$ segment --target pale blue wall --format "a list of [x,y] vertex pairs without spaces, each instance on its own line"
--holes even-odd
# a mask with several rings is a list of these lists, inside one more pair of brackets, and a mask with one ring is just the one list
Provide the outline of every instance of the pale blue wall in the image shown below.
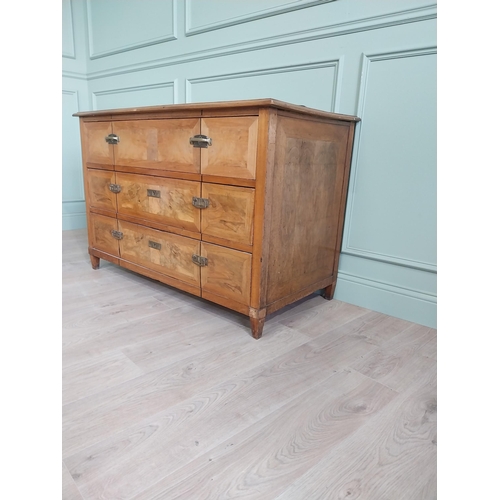
[[79,139],[77,119],[70,116],[75,111],[161,104],[270,97],[326,110],[357,115],[362,119],[357,129],[336,298],[430,326],[436,326],[436,4],[420,0],[333,0],[255,0],[244,2],[226,0],[63,0],[63,120],[65,137],[63,155],[63,229],[85,226]]

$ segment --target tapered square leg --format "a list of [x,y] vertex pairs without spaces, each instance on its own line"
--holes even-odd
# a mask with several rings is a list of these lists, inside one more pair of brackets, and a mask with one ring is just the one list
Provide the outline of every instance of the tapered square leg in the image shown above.
[[99,269],[100,263],[100,258],[98,257],[96,257],[91,254],[90,255],[90,259],[92,267],[94,270]]
[[324,287],[322,295],[325,299],[329,300],[332,300],[333,298],[334,293],[335,289],[335,283],[332,284],[325,288]]
[[256,318],[250,317],[250,321],[252,334],[253,338],[257,339],[261,338],[265,321],[265,317],[263,318]]

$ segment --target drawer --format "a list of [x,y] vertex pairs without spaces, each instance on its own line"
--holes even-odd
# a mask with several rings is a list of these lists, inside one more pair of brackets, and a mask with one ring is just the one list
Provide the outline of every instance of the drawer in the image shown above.
[[88,222],[89,236],[89,247],[115,256],[119,256],[119,243],[117,239],[116,240],[112,233],[118,230],[117,220],[114,218],[94,214],[90,214]]
[[146,120],[128,121],[113,121],[113,133],[119,137],[119,142],[114,145],[114,161],[116,166],[140,167],[150,169],[159,169],[179,172],[200,173],[200,148],[194,148],[190,143],[190,138],[200,133],[200,123],[199,118],[183,119]]
[[121,190],[117,195],[117,207],[118,213],[157,222],[166,225],[170,225],[200,233],[200,210],[193,206],[193,197],[200,197],[200,182],[132,174],[126,174],[116,172],[116,183]]
[[231,241],[251,245],[253,234],[253,222],[255,190],[250,188],[237,187],[206,183],[202,183],[202,197],[209,200],[209,206],[205,209],[201,209],[201,230],[203,234],[225,239]]
[[192,256],[199,254],[200,242],[193,239],[149,228],[128,222],[118,221],[119,230],[123,235],[119,243],[120,247],[121,258],[192,285],[199,287],[200,283],[200,267],[192,261]]
[[250,179],[255,179],[257,154],[258,116],[244,116],[239,117],[205,118],[201,119],[201,133],[209,137],[212,143],[208,148],[201,148],[201,174]]
[[82,122],[82,145],[84,149],[84,156],[87,163],[99,164],[103,168],[113,169],[114,159],[114,152],[113,145],[107,143],[105,139],[108,135],[112,133],[112,126],[111,122],[102,121],[104,122]]
[[201,256],[207,259],[205,266],[201,267],[201,286],[202,292],[209,292],[215,295],[226,298],[245,305],[250,305],[250,291],[251,263],[252,255],[248,253],[235,250],[220,246],[201,242]]
[[106,170],[102,170],[88,169],[86,177],[87,191],[87,201],[91,209],[96,209],[105,210],[116,213],[117,205],[116,194],[110,190],[116,182],[114,171]]

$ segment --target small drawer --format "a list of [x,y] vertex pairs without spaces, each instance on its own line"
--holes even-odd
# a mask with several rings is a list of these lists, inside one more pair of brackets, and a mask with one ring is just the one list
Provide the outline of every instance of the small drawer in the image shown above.
[[204,235],[208,235],[243,244],[252,245],[253,233],[253,223],[255,190],[251,188],[247,188],[214,184],[202,183],[202,197],[208,201],[208,208],[201,210],[201,230]]
[[206,259],[205,264],[201,269],[201,285],[202,291],[210,292],[218,296],[226,298],[245,305],[250,305],[250,290],[251,268],[252,255],[248,253],[220,246],[201,242],[201,256]]
[[89,247],[104,252],[117,257],[119,256],[119,238],[117,221],[115,218],[94,214],[90,214],[88,222],[89,236]]
[[115,213],[116,213],[117,205],[116,194],[113,190],[116,182],[114,171],[106,170],[87,169],[86,174],[87,199],[90,208],[93,209],[109,211]]
[[210,138],[211,145],[201,149],[201,174],[247,179],[256,179],[258,116],[242,116],[240,117],[202,118],[201,123],[202,134]]

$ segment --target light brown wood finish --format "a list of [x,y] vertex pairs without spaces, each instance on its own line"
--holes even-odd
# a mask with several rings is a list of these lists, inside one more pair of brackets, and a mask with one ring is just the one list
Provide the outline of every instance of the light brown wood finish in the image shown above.
[[116,200],[116,194],[109,189],[111,184],[116,184],[115,173],[112,171],[106,170],[88,169],[86,179],[87,184],[88,202],[91,209],[114,213],[115,215],[117,207]]
[[327,303],[319,296],[291,305],[268,317],[266,334],[257,343],[244,332],[248,329],[242,316],[105,262],[98,274],[88,266],[85,230],[63,232],[63,382],[66,403],[62,408],[63,440],[63,498],[69,500],[127,499],[143,500],[241,497],[268,500],[390,499],[429,500],[436,498],[436,391],[435,330],[333,300]]
[[151,106],[135,108],[127,108],[108,110],[98,110],[74,113],[74,116],[84,117],[86,119],[90,119],[94,117],[98,119],[103,116],[115,119],[123,119],[127,120],[139,117],[146,119],[150,116],[158,118],[163,117],[179,117],[209,115],[222,113],[226,116],[232,116],[232,113],[243,110],[248,114],[257,114],[262,107],[288,111],[304,116],[323,117],[329,119],[334,115],[340,120],[358,122],[359,118],[348,115],[338,114],[294,104],[270,98],[260,99],[195,103],[176,104],[172,105]]
[[165,274],[179,280],[195,286],[199,286],[200,280],[200,268],[192,260],[192,255],[200,253],[200,241],[152,229],[127,222],[118,221],[119,230],[123,233],[123,238],[119,242],[122,259],[151,269],[159,273]]
[[[348,180],[356,118],[314,110],[269,99],[262,100],[178,105],[76,114],[82,118],[83,157],[86,167],[88,210],[100,215],[110,215],[115,210],[117,219],[188,237],[206,244],[217,264],[216,278],[204,271],[196,294],[249,316],[253,337],[260,338],[267,315],[320,289],[328,300],[333,297],[339,260]],[[101,165],[89,162],[93,145],[87,141],[97,141],[106,122],[120,139],[114,147],[113,164]],[[150,277],[163,272],[143,259],[138,270]],[[206,148],[189,144],[189,137],[200,133],[210,138]],[[113,181],[122,189],[113,199],[105,188]],[[194,197],[202,197],[197,209],[192,203]],[[98,257],[97,252],[107,252],[102,249],[90,251],[93,257]],[[88,139],[87,126],[96,129]],[[105,173],[108,168],[115,169],[115,176]],[[155,192],[159,196],[148,196],[148,190]]]
[[268,304],[295,293],[311,284],[333,275],[336,241],[337,217],[339,205],[338,199],[341,194],[347,134],[347,126],[310,121],[305,122],[295,118],[278,117],[276,140],[276,154],[271,196],[272,200],[270,231],[272,235],[269,244],[269,251],[267,299]]
[[202,190],[202,197],[209,200],[209,208],[201,210],[201,230],[203,234],[217,237],[249,245],[252,245],[253,229],[254,203],[255,193],[254,189],[205,183],[203,183]]
[[86,162],[97,164],[102,168],[112,168],[114,161],[114,152],[113,145],[106,143],[105,138],[112,133],[112,126],[111,122],[107,121],[102,122],[98,121],[94,122],[82,121],[82,136],[83,148],[86,154]]
[[201,244],[201,255],[207,258],[208,262],[207,266],[201,268],[201,282],[202,294],[206,291],[235,301],[248,306],[250,299],[251,256],[251,254],[246,253],[203,242]]
[[112,236],[112,231],[118,231],[118,224],[116,219],[100,215],[92,214],[88,220],[89,238],[89,244],[91,249],[96,249],[109,254],[119,257],[119,249],[118,240]]
[[200,232],[200,211],[192,205],[192,198],[200,196],[200,182],[167,178],[120,173],[116,173],[116,181],[121,189],[117,196],[118,213],[149,220],[166,225],[177,226],[181,228],[196,232]]
[[256,147],[258,124],[258,117],[246,117],[202,118],[201,123],[201,133],[212,139],[212,145],[201,149],[201,174],[215,175],[238,178],[255,179],[256,165]]
[[190,144],[189,138],[199,133],[199,118],[189,119],[152,120],[136,121],[119,121],[113,123],[113,132],[120,137],[120,141],[115,147],[115,164],[136,167],[144,167],[150,169],[164,169],[176,171],[199,173],[200,169],[200,152]]

